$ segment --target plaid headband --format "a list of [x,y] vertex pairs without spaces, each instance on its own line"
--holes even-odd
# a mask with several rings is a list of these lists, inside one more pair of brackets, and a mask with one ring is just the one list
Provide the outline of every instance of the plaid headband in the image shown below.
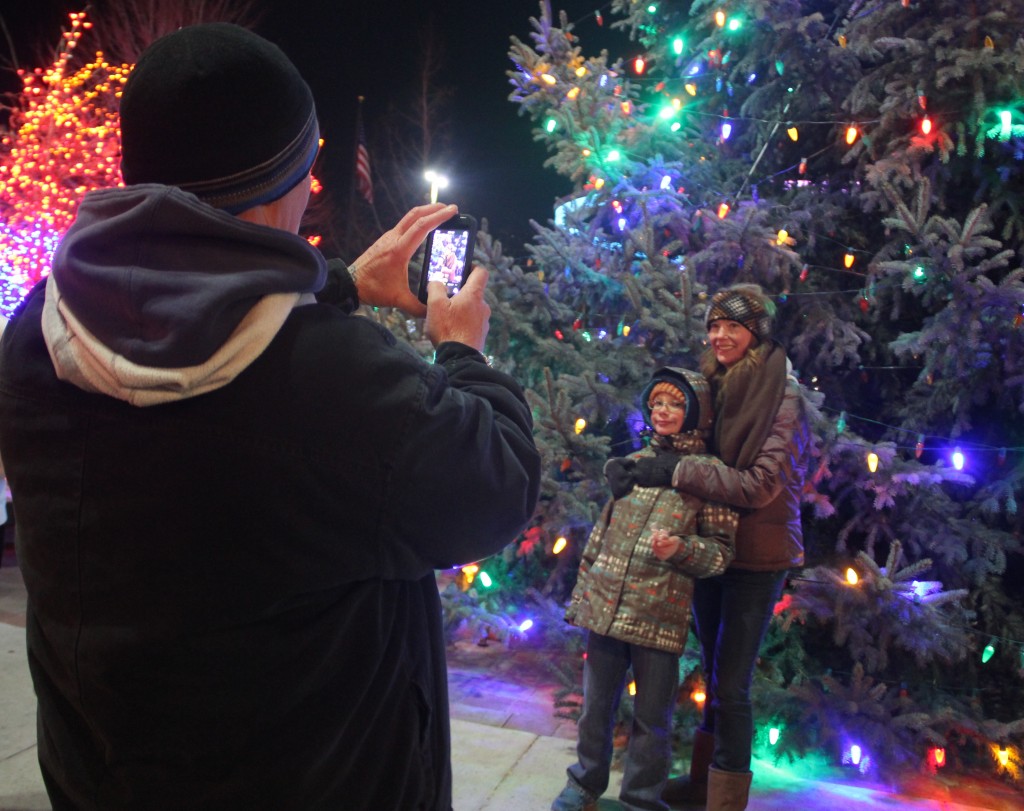
[[761,301],[750,295],[737,290],[724,290],[714,295],[706,317],[706,326],[709,327],[713,321],[722,319],[735,321],[747,328],[758,340],[765,341],[770,337],[772,318]]

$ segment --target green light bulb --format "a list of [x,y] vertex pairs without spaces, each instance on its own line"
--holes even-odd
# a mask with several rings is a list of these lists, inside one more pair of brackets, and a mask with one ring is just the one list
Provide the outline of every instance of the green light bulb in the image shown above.
[[999,136],[1001,140],[1008,140],[1011,134],[1012,126],[1012,116],[1010,110],[1002,110],[998,113],[1000,120],[1000,132]]

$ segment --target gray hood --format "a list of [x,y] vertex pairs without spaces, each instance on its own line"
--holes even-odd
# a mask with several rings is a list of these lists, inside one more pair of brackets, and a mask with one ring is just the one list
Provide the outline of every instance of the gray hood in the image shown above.
[[58,248],[45,296],[44,333],[58,376],[88,391],[98,391],[142,406],[198,394],[226,384],[260,354],[302,296],[320,290],[326,278],[326,264],[321,254],[300,237],[285,231],[249,223],[200,202],[197,198],[174,187],[145,184],[90,193],[81,204],[76,220]]

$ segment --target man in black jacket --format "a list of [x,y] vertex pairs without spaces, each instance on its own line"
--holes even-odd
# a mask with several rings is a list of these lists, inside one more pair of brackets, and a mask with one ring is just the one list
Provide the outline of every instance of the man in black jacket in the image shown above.
[[[539,465],[528,408],[515,381],[487,365],[482,354],[489,316],[482,268],[452,300],[434,282],[425,311],[408,288],[406,267],[421,240],[456,209],[438,204],[416,208],[353,264],[327,263],[298,233],[320,137],[311,93],[293,66],[276,46],[236,26],[213,24],[183,28],[147,48],[127,82],[121,102],[124,187],[89,193],[55,256],[51,275],[24,300],[0,342],[0,447],[18,509],[18,553],[28,592],[28,652],[39,703],[39,763],[54,809],[451,809],[451,780],[446,671],[434,571],[496,553],[530,521],[538,493]],[[360,300],[425,316],[436,362],[424,363],[373,322],[352,313]]]

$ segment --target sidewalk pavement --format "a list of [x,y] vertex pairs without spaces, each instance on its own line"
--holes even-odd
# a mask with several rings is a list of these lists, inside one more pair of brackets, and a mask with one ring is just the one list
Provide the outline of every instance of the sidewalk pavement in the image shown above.
[[[565,784],[565,769],[574,761],[575,724],[552,717],[551,688],[539,677],[513,670],[505,650],[456,648],[450,655],[450,677],[455,811],[544,811]],[[0,571],[0,811],[49,811],[50,806],[43,787],[36,758],[35,703],[27,667],[24,638],[25,594],[20,572],[8,557]],[[757,762],[749,811],[833,810],[840,806],[859,809],[979,811],[983,809],[1007,811],[1024,807],[1021,795],[987,788],[967,794],[969,802],[954,802],[950,799],[920,799],[892,794],[877,786],[801,779],[766,762]],[[612,786],[600,803],[601,811],[619,808],[614,801],[622,772],[613,772]],[[947,792],[963,800],[963,790]]]

